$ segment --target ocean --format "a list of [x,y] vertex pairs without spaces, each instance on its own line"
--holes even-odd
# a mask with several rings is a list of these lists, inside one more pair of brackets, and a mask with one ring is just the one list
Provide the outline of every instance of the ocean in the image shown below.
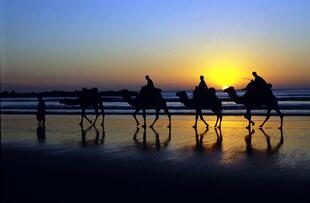
[[[278,99],[281,112],[285,115],[296,116],[310,116],[310,89],[274,89],[273,92]],[[36,97],[25,97],[23,98],[1,98],[1,114],[32,114],[36,113],[37,104],[38,102]],[[105,109],[105,113],[114,115],[121,114],[130,114],[134,112],[134,109],[119,96],[111,97],[113,96],[102,97]],[[174,90],[163,90],[161,95],[166,99],[169,110],[173,115],[192,115],[196,111],[187,108],[181,103],[176,95],[178,91]],[[47,114],[79,114],[80,110],[79,106],[68,106],[59,103],[59,100],[64,98],[62,97],[43,97],[46,104]],[[241,115],[245,113],[244,107],[233,102],[225,92],[218,90],[216,94],[222,100],[223,108],[223,115]],[[263,106],[252,111],[254,115],[263,115],[266,111]],[[86,111],[90,114],[94,114],[94,110],[89,107]],[[244,94],[245,91],[237,90],[237,94],[240,96]],[[212,110],[204,110],[204,114],[212,114]],[[190,98],[192,97],[192,91],[186,91]],[[155,110],[148,110],[147,113],[154,114]],[[276,114],[273,110],[271,114]],[[66,97],[70,99],[75,97]]]

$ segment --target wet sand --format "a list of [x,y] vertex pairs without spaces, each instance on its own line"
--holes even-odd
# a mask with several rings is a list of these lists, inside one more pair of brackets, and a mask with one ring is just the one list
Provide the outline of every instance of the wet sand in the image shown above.
[[[253,132],[245,128],[247,122],[240,116],[225,116],[221,131],[211,128],[207,131],[201,122],[196,132],[192,127],[193,123],[193,116],[174,116],[172,120],[173,127],[170,132],[166,126],[168,121],[162,116],[154,128],[136,128],[133,118],[128,115],[118,116],[107,116],[104,129],[98,123],[96,128],[92,127],[88,129],[88,123],[82,129],[78,126],[79,116],[47,116],[46,129],[38,129],[33,115],[1,115],[2,153],[2,184],[3,192],[2,199],[6,202],[18,202],[23,201],[30,202],[39,201],[43,202],[84,201],[96,200],[103,201],[108,199],[144,201],[155,200],[161,201],[166,198],[172,201],[186,198],[193,199],[231,200],[246,201],[253,200],[270,201],[291,200],[297,202],[309,202],[310,176],[310,117],[286,117],[283,131],[278,130],[279,120],[276,116],[267,123],[264,132],[255,127]],[[207,116],[210,126],[214,125],[215,116]],[[258,126],[264,118],[259,116],[254,118]]]

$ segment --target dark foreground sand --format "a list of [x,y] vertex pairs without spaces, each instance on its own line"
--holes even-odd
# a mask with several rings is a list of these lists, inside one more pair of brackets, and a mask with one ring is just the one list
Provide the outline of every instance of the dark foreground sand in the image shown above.
[[[108,116],[104,128],[97,126],[97,130],[93,128],[83,132],[77,124],[79,118],[75,116],[49,116],[45,131],[39,130],[33,120],[33,116],[12,115],[1,117],[2,126],[1,130],[2,142],[2,202],[98,202],[129,201],[142,202],[155,201],[159,202],[185,200],[192,202],[196,200],[207,202],[229,202],[233,200],[241,202],[279,202],[283,201],[300,202],[310,202],[310,117],[292,117],[286,118],[285,127],[282,132],[276,128],[278,124],[278,119],[272,119],[263,132],[256,128],[254,133],[249,137],[249,131],[244,128],[246,124],[242,117],[225,117],[221,131],[212,129],[206,132],[203,126],[199,126],[197,133],[190,127],[192,123],[192,116],[176,116],[173,120],[173,127],[170,133],[166,126],[167,120],[161,119],[155,129],[137,130],[130,116]],[[264,119],[257,116],[256,120]],[[213,116],[207,119],[214,120]]]

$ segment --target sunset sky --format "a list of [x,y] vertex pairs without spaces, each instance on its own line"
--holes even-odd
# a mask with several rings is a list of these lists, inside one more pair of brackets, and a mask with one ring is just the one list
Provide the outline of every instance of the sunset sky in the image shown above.
[[220,89],[224,86],[242,87],[248,82],[245,78],[252,78],[251,73],[254,69],[276,88],[291,87],[310,87],[310,0],[233,0],[151,0],[4,0],[0,2],[1,34],[1,81],[2,89],[21,91],[62,90],[69,90],[96,86],[103,90],[128,88],[136,89],[145,84],[144,76],[149,73],[156,86],[165,89],[190,89],[199,83],[199,74],[204,74],[208,85]]

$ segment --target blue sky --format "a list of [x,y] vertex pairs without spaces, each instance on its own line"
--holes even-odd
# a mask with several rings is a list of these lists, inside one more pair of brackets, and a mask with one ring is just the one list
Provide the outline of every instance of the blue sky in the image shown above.
[[[264,75],[278,87],[291,86],[310,86],[307,80],[309,75],[310,31],[310,1],[302,0],[295,1],[291,0],[221,1],[199,1],[195,0],[181,1],[164,1],[110,0],[100,1],[90,0],[86,1],[72,0],[1,0],[1,79],[8,87],[21,89],[25,88],[62,89],[73,89],[82,86],[97,86],[104,89],[127,87],[136,88],[144,83],[143,78],[144,74],[151,74],[164,88],[191,87],[200,73],[207,74],[211,69],[232,68],[238,72],[250,71],[249,66],[253,67]],[[211,84],[215,86],[220,84],[210,79]],[[287,78],[287,83],[282,82],[283,78]],[[244,85],[240,83],[235,85]]]

